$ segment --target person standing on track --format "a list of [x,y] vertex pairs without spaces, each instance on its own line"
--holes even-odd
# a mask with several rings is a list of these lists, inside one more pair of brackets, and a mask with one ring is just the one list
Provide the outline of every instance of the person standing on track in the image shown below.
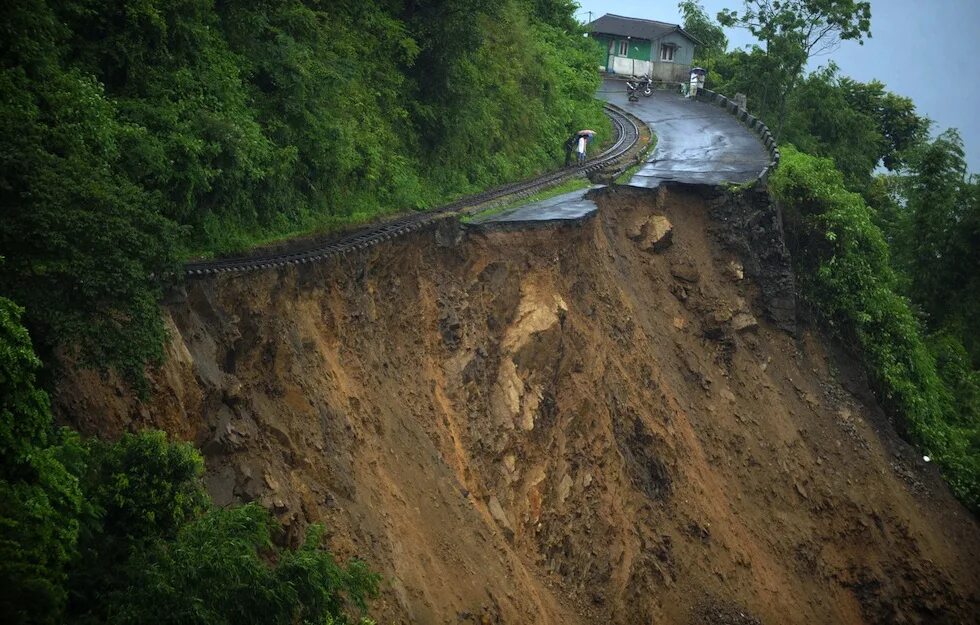
[[[588,129],[584,129],[577,132],[568,139],[564,145],[566,151],[565,160],[565,167],[570,164],[572,151],[576,153],[576,162],[581,162],[585,160],[585,155],[588,143],[592,142],[596,134],[594,130]],[[585,139],[585,145],[581,144],[582,139]]]

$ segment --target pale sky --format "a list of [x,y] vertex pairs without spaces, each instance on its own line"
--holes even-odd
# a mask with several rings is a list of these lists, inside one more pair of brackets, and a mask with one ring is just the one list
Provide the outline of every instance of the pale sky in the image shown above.
[[[842,73],[864,82],[878,78],[891,91],[911,98],[920,113],[934,120],[933,135],[951,127],[958,128],[963,139],[971,172],[980,173],[980,89],[977,84],[980,74],[980,0],[872,0],[872,37],[861,46],[848,41],[830,55],[814,59],[811,68],[825,64],[830,59],[837,63]],[[590,10],[594,19],[606,13],[678,23],[682,21],[676,0],[615,0],[611,1],[579,0],[581,9],[577,16],[586,22]],[[721,8],[742,9],[742,0],[702,0],[702,4],[713,19]],[[744,30],[728,29],[729,48],[755,43],[754,39]]]

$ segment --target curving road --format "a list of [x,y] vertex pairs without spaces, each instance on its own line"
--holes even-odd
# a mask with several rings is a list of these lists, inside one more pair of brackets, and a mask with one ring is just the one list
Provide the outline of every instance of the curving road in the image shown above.
[[[629,185],[653,188],[666,181],[705,184],[744,183],[755,179],[772,159],[758,136],[725,110],[715,105],[688,99],[673,91],[657,91],[649,98],[641,97],[635,104],[628,101],[624,82],[619,80],[605,80],[599,93],[599,97],[628,111],[648,125],[658,138],[657,147],[647,157],[646,162],[630,180]],[[564,221],[580,219],[598,208],[580,191],[525,205],[475,220],[475,224]]]
[[657,146],[644,165],[629,182],[632,186],[655,187],[665,181],[708,184],[741,183],[753,180],[770,161],[770,156],[756,134],[744,126],[725,110],[715,105],[686,99],[674,91],[657,91],[649,98],[641,97],[637,103],[629,103],[623,81],[605,80],[600,94],[602,98],[629,111],[651,127],[658,138]]

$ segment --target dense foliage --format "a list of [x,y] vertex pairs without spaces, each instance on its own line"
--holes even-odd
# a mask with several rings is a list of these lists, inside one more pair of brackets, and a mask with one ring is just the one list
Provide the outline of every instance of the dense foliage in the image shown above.
[[695,64],[701,66],[715,57],[725,53],[728,45],[728,40],[722,28],[709,17],[700,3],[695,0],[684,0],[677,5],[683,17],[684,30],[693,36],[699,44],[695,48]]
[[[888,92],[879,81],[862,83],[841,75],[833,63],[806,74],[808,59],[833,50],[841,39],[860,40],[870,34],[870,7],[867,2],[808,0],[775,3],[747,0],[742,11],[723,11],[718,17],[722,24],[744,27],[757,36],[760,44],[749,50],[726,51],[713,44],[701,52],[700,63],[709,69],[709,85],[725,94],[746,93],[750,109],[780,134],[784,158],[773,181],[773,189],[795,217],[789,228],[802,298],[826,325],[860,351],[883,403],[913,439],[938,460],[956,493],[975,510],[980,508],[980,236],[980,184],[967,174],[960,137],[951,130],[929,141],[930,121],[919,114],[910,99]],[[710,20],[696,1],[680,2],[686,26],[711,41],[724,41],[720,24]]]
[[77,477],[72,471],[73,463],[65,459],[77,457],[78,445],[74,437],[53,432],[47,395],[36,386],[35,370],[41,365],[33,351],[27,331],[20,323],[21,309],[5,298],[0,297],[0,620],[9,623],[36,622],[55,622],[67,599],[66,569],[75,552],[82,508],[82,498]]
[[773,127],[778,138],[781,132],[789,102],[789,96],[811,58],[833,51],[842,40],[853,40],[863,44],[863,38],[871,36],[871,4],[867,1],[843,0],[785,0],[778,2],[767,0],[744,0],[743,11],[724,9],[717,15],[721,25],[745,28],[761,42],[761,47],[757,46],[753,52],[753,61],[767,67],[772,73],[766,95],[775,113]]
[[[907,433],[938,461],[955,493],[974,510],[980,509],[980,423],[975,414],[960,414],[954,395],[941,376],[912,307],[898,292],[899,281],[890,264],[888,245],[880,229],[874,224],[873,214],[859,194],[847,191],[843,177],[831,160],[810,156],[786,146],[780,166],[771,180],[771,189],[787,208],[798,213],[799,223],[794,230],[797,271],[803,296],[839,336],[860,348],[884,406],[903,417]],[[941,348],[950,353],[942,367],[961,369],[955,373],[962,377],[965,363],[955,343],[950,346],[948,337]]]
[[156,311],[161,277],[170,274],[181,255],[222,253],[293,233],[338,226],[392,211],[430,207],[454,196],[560,165],[567,134],[585,126],[608,132],[609,125],[593,95],[598,84],[591,41],[582,37],[569,0],[506,0],[494,3],[438,0],[227,2],[208,0],[16,0],[0,8],[0,248],[8,261],[0,266],[0,291],[26,307],[26,321],[43,352],[70,344],[84,362],[117,367],[134,379],[145,362],[159,358],[164,331]]
[[272,542],[275,525],[269,513],[256,505],[217,510],[210,502],[201,482],[202,459],[190,445],[170,442],[161,431],[125,436],[115,443],[81,439],[70,431],[53,429],[47,395],[36,386],[35,371],[39,366],[17,306],[0,297],[0,593],[0,621],[7,623],[282,623],[352,623],[377,588],[378,578],[357,560],[342,568],[320,545],[322,530],[314,525],[300,549],[279,549]]

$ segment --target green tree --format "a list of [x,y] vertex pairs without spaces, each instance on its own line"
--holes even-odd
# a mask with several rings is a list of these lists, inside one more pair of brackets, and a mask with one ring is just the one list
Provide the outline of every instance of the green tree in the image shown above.
[[719,22],[724,26],[745,28],[765,45],[767,49],[780,40],[791,40],[803,53],[802,68],[810,58],[831,52],[844,40],[855,40],[863,44],[863,37],[870,37],[871,3],[866,1],[844,0],[785,0],[778,2],[767,0],[745,0],[743,12],[724,8],[718,15]]
[[850,0],[785,0],[781,2],[766,0],[745,0],[743,12],[727,9],[720,11],[717,17],[722,26],[745,28],[763,44],[762,52],[771,68],[767,77],[774,95],[765,94],[765,112],[774,112],[776,137],[780,136],[786,115],[788,99],[811,58],[834,51],[842,40],[854,40],[863,44],[864,37],[870,37],[871,2]]
[[376,594],[378,577],[356,560],[341,568],[321,547],[322,528],[312,526],[304,543],[298,550],[280,550],[273,547],[271,536],[274,526],[267,511],[253,504],[242,507],[212,511],[181,527],[175,540],[148,545],[125,564],[127,582],[110,587],[105,597],[106,611],[114,622],[138,624],[150,622],[178,625],[191,623],[264,624],[324,623],[340,625],[360,621],[353,615],[362,612],[368,599]]
[[349,614],[366,609],[366,601],[376,593],[378,577],[356,560],[342,568],[322,546],[322,528],[312,526],[305,542],[298,550],[277,548],[272,541],[277,527],[269,512],[255,504],[225,509],[215,509],[202,486],[203,460],[189,444],[171,442],[163,432],[148,432],[124,436],[116,443],[89,441],[90,456],[82,482],[85,496],[94,512],[82,520],[77,558],[70,572],[69,587],[72,600],[68,607],[69,622],[177,623],[350,623]]
[[832,63],[829,67],[812,73],[802,80],[790,95],[787,118],[784,127],[783,138],[809,154],[831,157],[844,176],[848,189],[855,190],[864,188],[869,184],[874,170],[880,161],[885,150],[885,142],[874,118],[851,105],[846,92],[840,85],[836,66]]
[[140,378],[144,362],[161,358],[164,328],[157,307],[161,278],[175,269],[177,229],[159,214],[159,197],[127,179],[121,145],[136,129],[116,121],[115,108],[97,81],[80,71],[63,67],[64,27],[44,1],[8,3],[0,11],[0,134],[0,247],[7,257],[0,269],[0,291],[26,307],[25,321],[45,354],[57,346],[76,348],[83,363],[100,367],[115,366],[133,379]]
[[[771,190],[791,214],[790,224],[799,286],[804,300],[845,343],[856,346],[885,409],[899,417],[905,434],[938,461],[952,489],[971,510],[980,508],[980,423],[957,410],[957,400],[937,368],[936,358],[927,344],[924,331],[907,300],[899,294],[900,282],[891,266],[888,247],[861,195],[847,191],[843,177],[831,160],[807,155],[785,145],[780,166],[771,179]],[[958,366],[951,361],[942,365],[951,373]],[[956,356],[946,348],[949,359]]]
[[883,84],[876,80],[865,84],[846,77],[840,77],[837,83],[842,90],[849,106],[873,119],[877,130],[881,136],[879,160],[881,165],[894,172],[903,166],[910,152],[926,140],[931,121],[919,115],[911,99],[886,91]]
[[19,320],[23,310],[7,299],[0,297],[0,621],[7,623],[57,623],[66,601],[67,566],[74,557],[79,525],[77,518],[84,507],[77,478],[72,471],[81,453],[77,438],[65,432],[57,433],[51,430],[51,418],[47,395],[37,385],[35,375],[40,363],[33,351],[28,333]]
[[870,184],[874,170],[881,165],[893,171],[900,168],[914,148],[924,140],[930,121],[918,115],[910,99],[885,91],[880,82],[861,83],[839,75],[837,67],[832,61],[826,68],[819,69],[802,79],[790,95],[787,117],[784,128],[784,139],[811,154],[832,157],[852,190],[865,192]]
[[684,0],[677,5],[683,16],[683,29],[696,38],[699,44],[696,48],[695,60],[696,64],[705,65],[709,61],[720,55],[724,54],[727,49],[728,41],[724,31],[718,23],[711,20],[701,3],[697,0]]
[[910,175],[906,177],[905,197],[907,201],[906,212],[898,247],[900,265],[910,281],[909,292],[915,301],[928,315],[935,327],[942,325],[947,314],[954,310],[958,294],[969,297],[970,291],[961,293],[962,287],[972,284],[980,254],[962,239],[963,225],[975,220],[975,194],[966,175],[966,165],[962,142],[956,130],[947,130],[930,143],[925,144],[910,157]]

